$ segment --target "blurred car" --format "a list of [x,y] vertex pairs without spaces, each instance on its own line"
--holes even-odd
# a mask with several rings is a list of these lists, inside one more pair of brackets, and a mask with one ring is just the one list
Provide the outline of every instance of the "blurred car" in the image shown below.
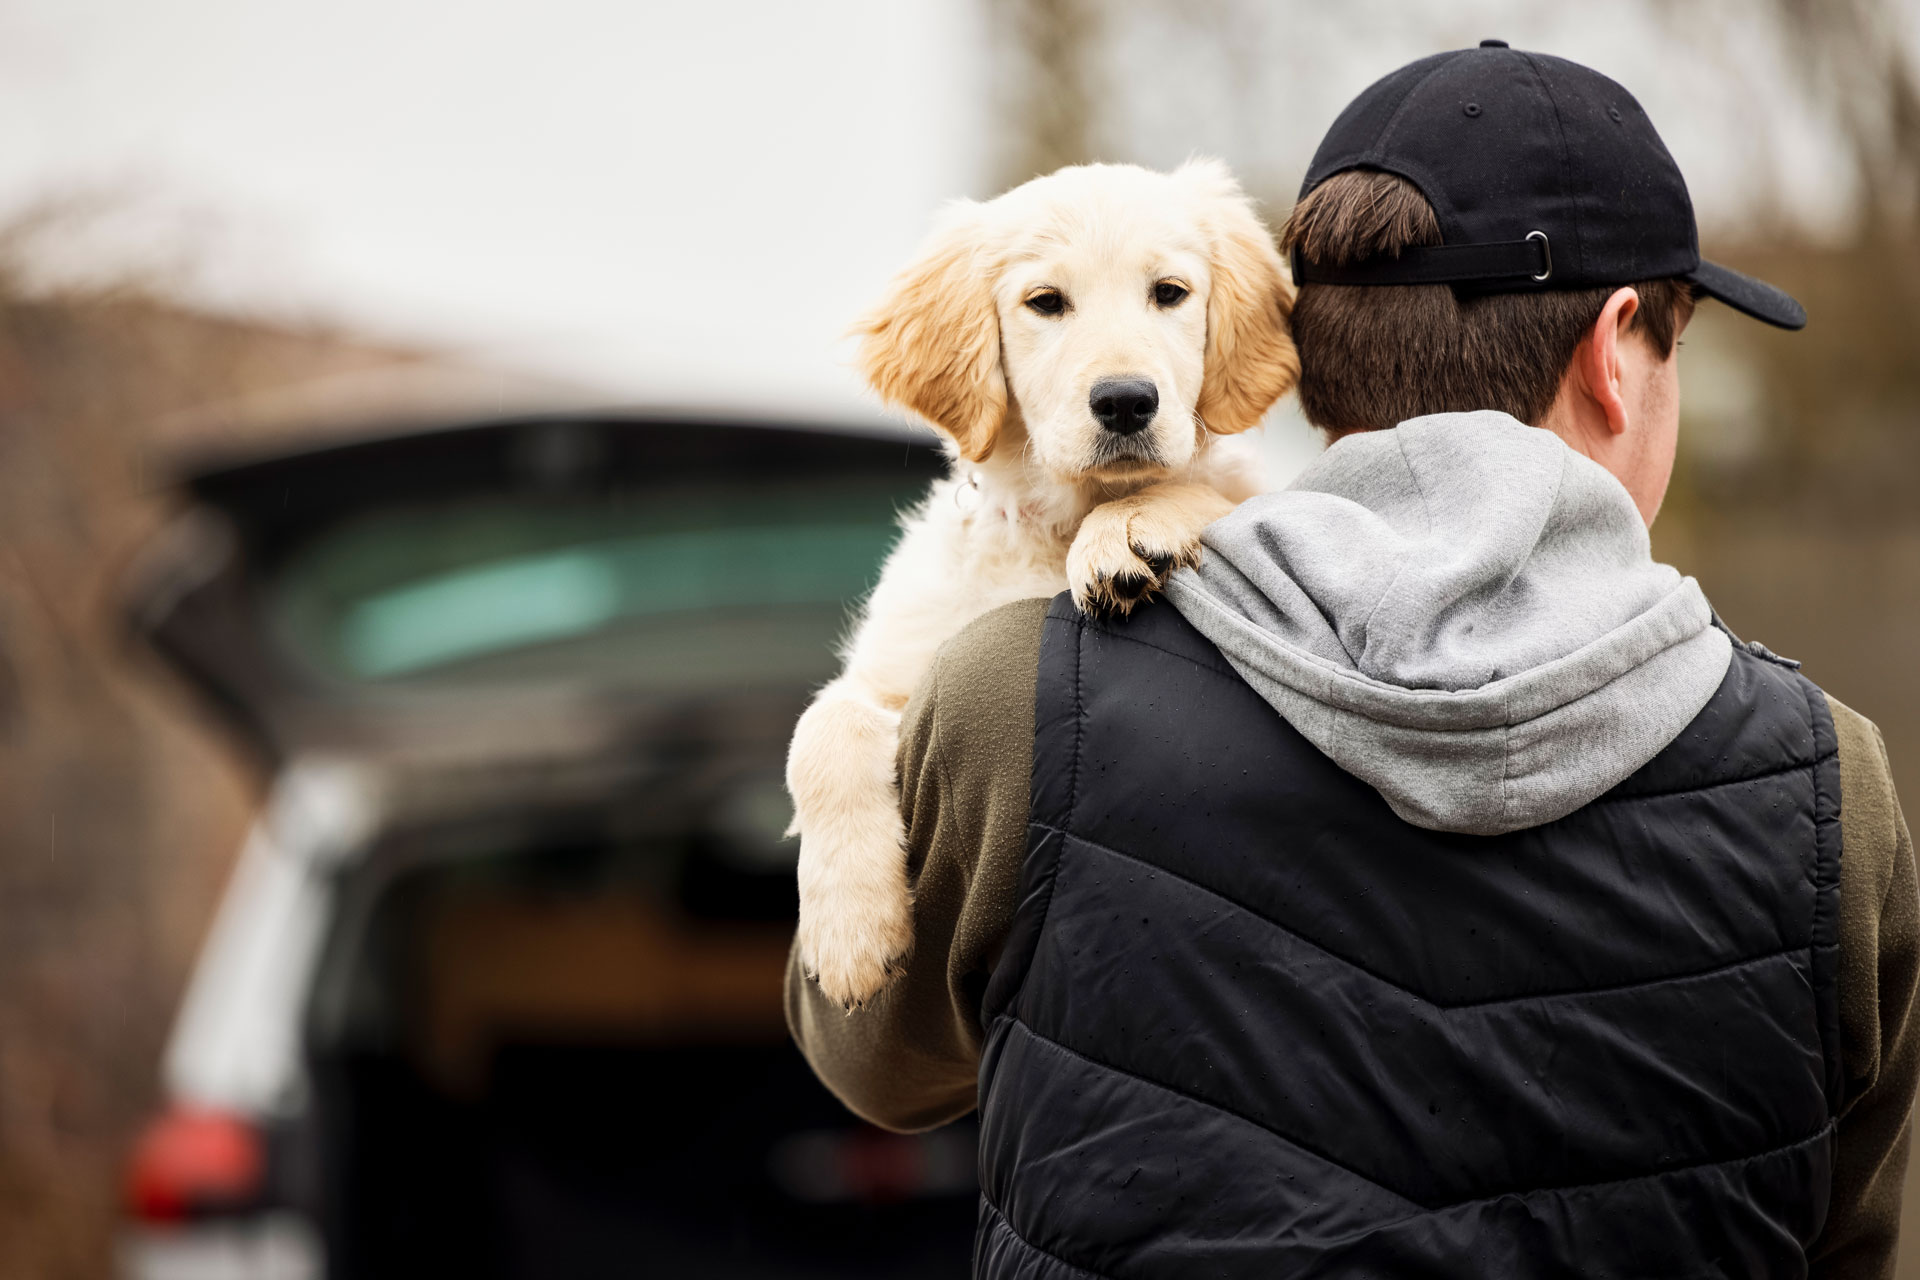
[[895,515],[940,467],[933,450],[902,437],[767,424],[578,416],[475,423],[195,468],[182,484],[183,512],[144,552],[128,588],[136,634],[233,722],[272,779],[190,983],[164,1060],[163,1105],[129,1161],[124,1272],[141,1280],[228,1277],[959,1276],[967,1272],[977,1192],[971,1124],[906,1138],[862,1126],[816,1083],[784,1032],[781,977],[796,904],[781,769],[787,736],[811,689],[834,674],[833,644],[893,537]]

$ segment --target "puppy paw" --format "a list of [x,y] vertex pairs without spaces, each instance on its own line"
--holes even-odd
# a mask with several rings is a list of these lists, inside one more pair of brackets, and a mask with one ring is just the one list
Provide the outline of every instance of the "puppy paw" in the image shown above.
[[800,962],[828,997],[850,1010],[874,998],[894,976],[912,943],[911,897],[906,864],[906,834],[894,778],[899,715],[870,696],[852,691],[842,679],[824,688],[798,722],[789,755],[787,781],[795,803],[794,827],[802,838],[797,873],[800,912],[796,941]]
[[796,941],[802,966],[827,997],[848,1010],[858,1009],[878,996],[900,972],[912,942],[910,901],[904,894],[890,901],[877,898],[856,908],[840,903],[809,910],[803,906]]
[[829,999],[852,1011],[878,996],[900,972],[912,946],[911,896],[905,878],[905,854],[898,840],[881,840],[866,848],[822,847],[826,842],[803,838],[800,910],[796,944],[802,966]]
[[1159,591],[1174,568],[1197,566],[1201,555],[1200,534],[1206,525],[1231,509],[1231,504],[1210,490],[1182,484],[1175,493],[1147,491],[1097,507],[1085,518],[1067,554],[1068,583],[1077,606],[1088,614],[1126,614]]
[[1148,556],[1144,549],[1127,545],[1124,554],[1086,555],[1077,566],[1070,560],[1069,581],[1074,601],[1082,612],[1094,615],[1126,615],[1137,605],[1151,598],[1164,583],[1166,577],[1180,562],[1169,556]]

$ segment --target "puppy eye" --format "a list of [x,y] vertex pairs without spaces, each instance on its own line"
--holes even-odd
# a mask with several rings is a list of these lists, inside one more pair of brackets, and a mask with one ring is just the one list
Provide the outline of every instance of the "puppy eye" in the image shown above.
[[1188,296],[1190,289],[1177,282],[1168,280],[1157,282],[1153,288],[1154,301],[1161,307],[1168,308],[1176,306]]
[[1067,301],[1063,293],[1055,289],[1043,289],[1031,294],[1024,300],[1027,307],[1039,314],[1049,316],[1058,316],[1066,310]]

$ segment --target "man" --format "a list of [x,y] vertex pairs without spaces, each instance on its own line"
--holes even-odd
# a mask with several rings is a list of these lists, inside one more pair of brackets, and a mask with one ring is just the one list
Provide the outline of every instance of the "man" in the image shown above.
[[896,1129],[933,1126],[980,1106],[983,1203],[975,1270],[989,1276],[1889,1276],[1920,1046],[1912,1021],[1920,947],[1913,852],[1877,730],[1762,647],[1733,639],[1692,581],[1651,559],[1647,534],[1669,479],[1679,419],[1675,340],[1701,297],[1793,329],[1805,316],[1779,291],[1699,259],[1691,205],[1674,163],[1632,96],[1594,71],[1492,42],[1406,66],[1360,95],[1322,143],[1282,239],[1295,264],[1302,407],[1334,443],[1290,490],[1251,501],[1208,531],[1205,564],[1171,581],[1167,600],[1117,622],[1082,619],[1063,599],[1002,608],[952,641],[906,713],[900,769],[916,886],[916,950],[893,988],[849,1016],[790,971],[789,1024],[819,1075],[858,1113]]

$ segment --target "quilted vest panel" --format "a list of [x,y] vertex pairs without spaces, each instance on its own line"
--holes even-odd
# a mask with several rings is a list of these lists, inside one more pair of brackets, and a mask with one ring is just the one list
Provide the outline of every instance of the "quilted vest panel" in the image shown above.
[[1152,605],[1114,624],[1083,619],[1062,596],[1048,616],[1038,681],[1029,850],[1015,926],[987,989],[981,1086],[983,1202],[975,1274],[991,1277],[1795,1277],[1825,1219],[1840,1075],[1836,981],[1840,834],[1836,742],[1824,697],[1798,673],[1738,648],[1722,687],[1681,738],[1611,792],[1556,823],[1490,838],[1416,829],[1304,740],[1170,606]]

